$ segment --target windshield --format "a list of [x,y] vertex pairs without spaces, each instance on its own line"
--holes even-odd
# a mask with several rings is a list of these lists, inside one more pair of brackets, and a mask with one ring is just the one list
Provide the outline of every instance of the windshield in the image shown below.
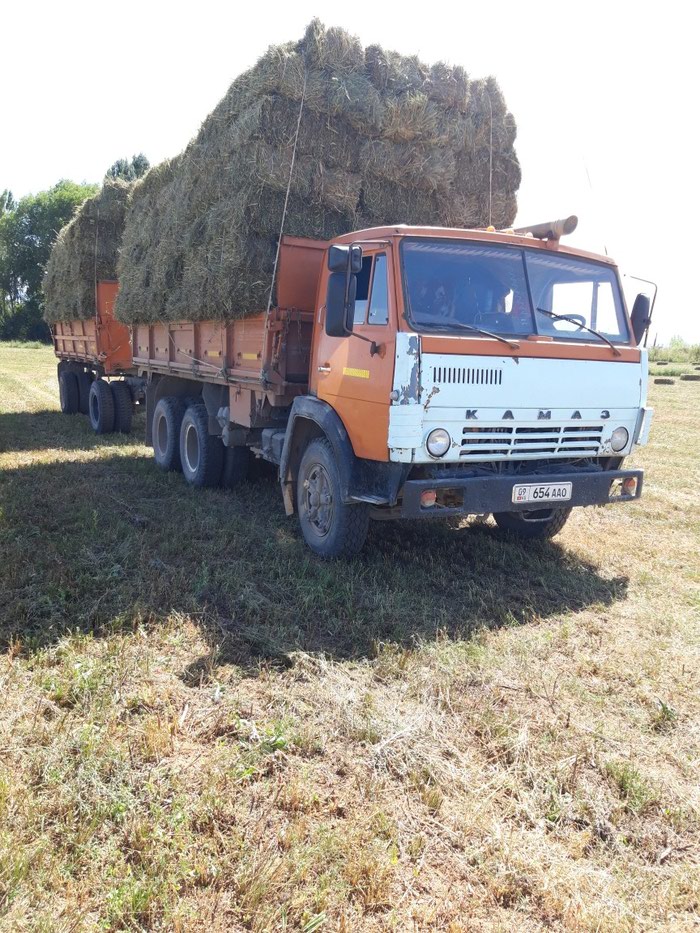
[[[587,327],[599,332],[613,342],[628,341],[628,331],[617,280],[613,270],[604,265],[561,255],[553,256],[534,254],[526,251],[526,265],[534,307],[550,314],[538,315],[538,332],[557,337],[591,340],[591,335],[583,327]],[[558,320],[551,315],[566,317],[570,320]]]
[[[538,333],[566,339],[597,340],[584,326],[598,330],[610,340],[628,342],[628,333],[615,272],[605,265],[562,255],[541,255],[533,250],[450,240],[406,240],[402,244],[403,277],[408,320],[419,330],[457,331],[467,328],[477,328],[506,336],[527,336]],[[572,321],[555,320],[550,314],[573,317]]]

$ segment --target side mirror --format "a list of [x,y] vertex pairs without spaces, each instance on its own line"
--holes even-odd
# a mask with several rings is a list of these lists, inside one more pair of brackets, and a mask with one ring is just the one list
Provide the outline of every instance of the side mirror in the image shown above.
[[356,276],[362,270],[362,248],[358,245],[345,246],[331,245],[328,254],[328,267],[331,273],[328,280],[326,304],[326,335],[334,337],[342,337],[351,333],[353,328],[357,282]]
[[636,298],[633,307],[631,315],[631,324],[635,343],[639,346],[644,338],[651,322],[651,302],[649,296],[643,293],[639,293]]
[[343,337],[352,332],[354,317],[357,280],[355,275],[337,271],[330,274],[328,281],[326,303],[325,331],[328,336],[335,337]]
[[355,275],[361,271],[362,265],[362,248],[358,245],[347,246],[333,245],[329,248],[328,257],[328,268],[331,273],[349,273]]

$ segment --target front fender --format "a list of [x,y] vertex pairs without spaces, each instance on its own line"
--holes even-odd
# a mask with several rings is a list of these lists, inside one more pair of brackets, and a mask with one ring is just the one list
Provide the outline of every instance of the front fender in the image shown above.
[[313,396],[297,396],[294,401],[291,410],[279,466],[279,477],[287,515],[294,514],[294,486],[300,461],[307,443],[313,437],[324,436],[331,445],[340,476],[342,501],[347,504],[359,502],[366,502],[378,505],[394,505],[407,471],[403,464],[373,461],[356,457],[350,438],[337,412],[327,403]]

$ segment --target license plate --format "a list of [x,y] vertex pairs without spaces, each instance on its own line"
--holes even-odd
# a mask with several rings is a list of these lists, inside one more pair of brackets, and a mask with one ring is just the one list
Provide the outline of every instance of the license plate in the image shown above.
[[543,502],[550,503],[570,500],[572,496],[572,482],[560,483],[538,484],[517,485],[513,487],[512,498],[512,503],[535,502]]

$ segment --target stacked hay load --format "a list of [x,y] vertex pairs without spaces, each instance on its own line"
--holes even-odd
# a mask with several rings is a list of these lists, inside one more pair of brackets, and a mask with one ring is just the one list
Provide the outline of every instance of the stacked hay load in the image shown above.
[[265,309],[270,293],[274,260],[285,202],[284,233],[326,239],[362,227],[398,223],[451,226],[508,226],[513,222],[520,171],[514,151],[515,125],[494,79],[472,82],[461,68],[438,64],[429,68],[414,57],[406,57],[371,46],[364,50],[356,38],[313,20],[301,41],[270,49],[255,67],[238,78],[180,157],[155,168],[135,184],[129,203],[119,265],[118,318],[128,323],[181,319],[234,318]]
[[120,179],[107,179],[99,192],[80,206],[71,220],[59,233],[47,264],[44,282],[45,305],[44,318],[49,322],[65,321],[90,318],[96,314],[96,284],[98,280],[117,280],[117,259],[123,231],[127,200],[131,185]]

